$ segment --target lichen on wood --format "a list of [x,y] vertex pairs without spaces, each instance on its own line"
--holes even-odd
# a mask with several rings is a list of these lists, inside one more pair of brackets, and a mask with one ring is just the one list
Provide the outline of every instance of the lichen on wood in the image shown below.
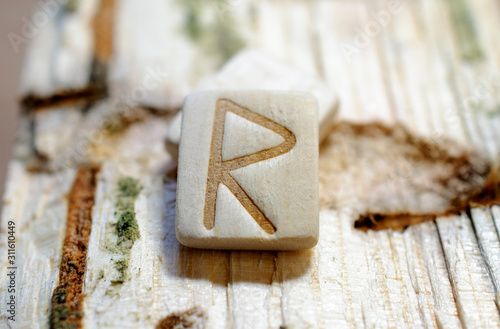
[[110,281],[114,284],[120,284],[126,281],[129,277],[129,260],[131,250],[136,240],[140,238],[140,230],[136,218],[135,206],[134,204],[142,188],[138,180],[130,177],[124,177],[119,180],[117,184],[117,199],[115,205],[115,217],[117,220],[115,227],[116,243],[108,246],[108,250],[118,255],[114,259],[114,268],[118,273],[117,277]]
[[[238,25],[233,16],[232,17],[233,5],[229,1],[219,0],[213,0],[209,1],[203,0],[178,0],[178,3],[185,9],[184,31],[191,40],[197,44],[206,52],[218,59],[219,63],[222,64],[238,51],[245,46],[245,42],[238,32]],[[211,16],[213,19],[206,20],[206,16]]]

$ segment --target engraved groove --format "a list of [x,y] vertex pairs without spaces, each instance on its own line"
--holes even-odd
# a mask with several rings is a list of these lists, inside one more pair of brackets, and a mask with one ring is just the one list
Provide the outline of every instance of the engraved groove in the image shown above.
[[263,230],[270,234],[276,233],[276,228],[268,218],[264,214],[253,201],[244,190],[237,182],[228,172],[224,172],[222,175],[221,183],[225,185],[231,192],[240,202],[247,211],[256,221]]
[[[218,99],[216,105],[211,146],[205,203],[204,222],[204,226],[210,231],[215,225],[216,204],[218,187],[221,183],[225,185],[266,233],[271,234],[276,233],[276,228],[239,184],[228,172],[282,155],[290,151],[296,145],[296,139],[293,133],[285,127],[265,117],[226,99]],[[278,134],[284,138],[284,142],[277,146],[247,155],[226,161],[222,161],[222,146],[223,142],[225,118],[228,111],[266,128]]]

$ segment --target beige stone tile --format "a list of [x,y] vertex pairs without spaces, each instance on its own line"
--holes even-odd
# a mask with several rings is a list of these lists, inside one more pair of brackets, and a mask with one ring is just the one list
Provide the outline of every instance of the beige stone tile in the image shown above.
[[286,250],[312,248],[317,242],[318,236],[318,133],[316,103],[315,98],[307,93],[296,92],[240,91],[211,91],[195,93],[187,97],[184,106],[179,160],[176,223],[176,231],[179,241],[186,246],[201,248],[228,249],[267,249]]

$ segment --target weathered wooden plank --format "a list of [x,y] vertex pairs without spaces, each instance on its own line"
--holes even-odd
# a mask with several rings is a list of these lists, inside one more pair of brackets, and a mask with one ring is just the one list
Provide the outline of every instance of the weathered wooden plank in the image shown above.
[[[443,36],[442,33],[449,25],[444,24],[436,26],[436,22],[446,21],[448,17],[442,4],[436,4],[426,1],[420,3],[422,14],[417,16],[421,29],[425,31],[425,38],[427,46],[430,48],[430,58],[429,62],[432,63],[431,71],[433,79],[430,81],[436,81],[430,86],[439,92],[434,93],[430,91],[428,94],[432,100],[427,112],[430,113],[436,112],[442,114],[433,121],[434,130],[443,136],[448,136],[462,143],[471,143],[467,133],[467,129],[465,119],[462,115],[460,109],[457,105],[452,85],[450,84],[448,59],[443,59],[443,51],[441,50],[443,46],[442,38],[447,37],[446,42],[449,42],[450,34]],[[441,108],[444,110],[435,110]]]
[[[214,72],[227,56],[242,44],[259,47],[290,64],[322,77],[339,92],[342,105],[341,118],[359,122],[373,120],[405,123],[411,130],[440,141],[442,136],[486,150],[491,158],[498,156],[500,120],[496,113],[498,78],[494,70],[500,66],[500,47],[494,35],[500,21],[497,2],[490,0],[450,2],[420,1],[404,2],[387,24],[380,23],[380,11],[389,10],[389,3],[361,1],[263,1],[207,2],[199,13],[192,10],[198,5],[180,1],[135,3],[116,0],[110,84],[111,97],[81,111],[82,106],[53,107],[22,117],[23,125],[17,149],[18,159],[12,162],[2,221],[2,232],[9,217],[19,222],[20,290],[23,300],[37,300],[18,309],[21,326],[47,328],[50,300],[57,281],[66,212],[65,196],[74,180],[75,166],[89,161],[103,164],[98,179],[84,286],[84,327],[153,328],[162,323],[185,321],[193,327],[224,328],[301,328],[406,327],[417,328],[498,327],[498,229],[500,225],[500,207],[470,209],[471,220],[465,213],[417,225],[402,231],[361,232],[352,225],[362,211],[377,209],[432,209],[439,193],[426,198],[411,189],[415,181],[426,182],[425,170],[391,165],[391,160],[373,143],[371,162],[359,161],[368,149],[355,143],[348,163],[346,167],[323,148],[322,169],[335,166],[338,179],[322,192],[340,191],[342,195],[334,209],[323,209],[320,217],[321,233],[318,247],[302,252],[232,252],[188,249],[180,246],[174,234],[175,200],[175,181],[164,180],[167,171],[175,166],[163,143],[170,118],[136,105],[165,109],[178,109],[185,95],[196,87],[201,77]],[[54,81],[68,91],[83,86],[82,72],[90,73],[88,48],[77,40],[62,48],[54,33],[70,34],[70,25],[88,35],[94,29],[80,23],[95,16],[79,10],[62,13],[35,40],[25,68],[29,89],[45,97],[57,92]],[[125,178],[136,178],[142,188],[132,204],[140,236],[124,255],[109,249],[118,245],[119,181]],[[464,104],[492,73],[492,91],[478,103],[481,108],[468,116]],[[346,44],[355,45],[357,33],[371,27],[373,35],[349,57],[342,48]],[[457,25],[463,12],[466,8],[477,39],[471,46],[463,36],[472,33]],[[233,43],[212,49],[221,38],[204,38],[213,33],[227,33],[236,26],[236,34],[227,36]],[[34,148],[47,161],[45,168],[27,166]],[[153,89],[144,88],[144,79],[156,83],[148,69],[158,69],[160,79]],[[6,277],[2,274],[0,285],[2,300],[6,297]],[[186,12],[198,20],[195,25],[186,25]],[[28,172],[27,168],[57,171],[53,174]],[[28,279],[33,271],[43,274],[29,284]],[[128,258],[126,281],[122,275],[124,258]],[[479,59],[469,58],[478,48],[482,55]],[[449,142],[450,151],[463,152]],[[49,64],[50,57],[56,58],[56,68]],[[0,253],[5,255],[5,245],[0,243]],[[69,59],[77,48],[82,52]],[[5,311],[0,319],[5,324]]]
[[[497,232],[500,232],[500,206],[496,205],[493,205],[491,208],[491,212],[492,216]],[[499,234],[500,236],[500,233]]]
[[498,309],[495,303],[496,298],[493,285],[488,274],[488,269],[480,252],[474,232],[470,220],[466,214],[462,214],[459,216],[452,216],[445,218],[438,218],[437,223],[442,244],[445,254],[448,271],[453,288],[453,292],[456,299],[458,312],[461,320],[464,326],[469,327],[483,328],[496,327],[500,325],[500,318]]
[[92,21],[99,7],[100,1],[94,0],[90,1],[74,1],[69,3],[54,1],[39,7],[35,15],[46,18],[46,24],[36,29],[27,51],[22,76],[21,91],[24,96],[32,100],[49,98],[55,95],[63,95],[71,93],[84,91],[90,87],[93,61],[94,57],[94,39]]
[[54,159],[60,154],[66,151],[66,149],[72,146],[76,134],[75,128],[82,119],[81,107],[61,107],[63,108],[48,109],[43,111],[39,111],[33,114],[33,120],[34,148],[39,155],[48,159]]
[[424,326],[442,328],[458,328],[462,326],[458,314],[445,260],[438,233],[435,223],[429,222],[408,228],[405,232],[405,245],[411,245],[407,247],[408,253],[408,263],[412,286],[416,294],[420,311],[423,315]]
[[[452,58],[449,62],[451,75],[454,82],[452,85],[455,90],[458,107],[469,131],[469,136],[474,142],[476,148],[481,149],[493,159],[498,153],[491,125],[495,120],[486,116],[487,110],[485,107],[488,102],[495,102],[487,95],[491,92],[482,85],[484,79],[498,79],[489,73],[492,68],[490,63],[486,61],[483,46],[480,42],[479,34],[476,27],[477,23],[481,18],[476,16],[470,5],[463,2],[457,2],[457,9],[450,5],[448,6],[455,24],[450,23],[449,27],[451,40],[456,42],[455,46],[450,46],[448,52]],[[455,75],[460,75],[465,78],[457,79]],[[459,9],[460,13],[455,12]],[[461,51],[453,51],[457,49]]]
[[[116,46],[110,69],[110,86],[115,97],[124,98],[127,103],[171,111],[179,109],[185,96],[194,90],[200,79],[204,76],[211,73],[246,43],[243,32],[240,32],[240,25],[234,21],[237,13],[230,4],[218,3],[214,1],[201,2],[148,0],[147,2],[121,1],[117,7],[115,38]],[[243,3],[240,8],[246,8]]]
[[[66,194],[69,192],[76,172],[70,170],[59,176],[44,174],[29,174],[22,163],[12,161],[9,168],[9,179],[4,200],[4,206],[2,216],[2,240],[1,244],[2,260],[2,276],[0,280],[0,292],[2,296],[2,302],[7,302],[8,295],[16,295],[16,305],[15,322],[7,320],[9,314],[6,307],[2,307],[0,322],[6,328],[13,324],[20,328],[26,327],[35,328],[46,328],[48,324],[48,312],[53,290],[58,281],[59,263],[61,259],[61,250],[66,225],[67,205]],[[14,265],[7,264],[6,231],[8,221],[13,221],[15,225],[16,244],[15,248],[16,258]],[[9,266],[14,266],[16,274],[14,281],[15,292],[8,292],[9,281],[7,275]]]
[[179,4],[174,1],[161,1],[151,0],[144,3],[139,3],[135,1],[122,1],[118,4],[116,14],[116,28],[114,37],[116,46],[109,71],[110,75],[109,82],[113,93],[127,100],[133,106],[141,103],[144,105],[159,108],[178,109],[182,103],[183,96],[192,89],[190,79],[196,69],[196,48],[183,32],[183,27],[184,14]]
[[[395,96],[399,120],[403,121],[411,128],[438,141],[443,135],[464,141],[457,129],[449,131],[442,128],[446,118],[442,111],[434,110],[442,105],[443,100],[436,96],[442,95],[447,84],[442,82],[432,48],[425,46],[429,44],[427,29],[423,26],[421,1],[415,3],[404,3],[400,12],[392,17],[393,20],[387,29],[389,37],[383,34],[383,43],[395,50],[386,54],[399,54],[393,59],[399,64],[390,66],[389,70],[394,70],[392,74],[394,81],[391,85]],[[437,230],[431,222],[409,228],[405,233],[405,243],[414,248],[408,248],[408,254],[417,253],[414,257],[408,256],[412,285],[417,293],[419,306],[426,326],[449,327],[460,327],[461,323],[457,317],[457,311],[453,295]],[[422,75],[423,70],[438,74]],[[406,96],[405,100],[401,97],[397,94],[402,94]]]
[[[354,263],[350,272],[337,272],[336,280],[347,277],[353,286],[342,284],[347,305],[351,305],[350,310],[342,308],[338,318],[330,314],[330,326],[351,323],[361,325],[387,327],[391,325],[410,326],[442,327],[455,327],[460,324],[456,316],[456,309],[446,269],[443,264],[439,270],[432,265],[445,263],[442,253],[432,253],[434,259],[423,257],[423,246],[414,242],[416,234],[421,234],[434,242],[435,246],[440,249],[439,239],[436,230],[425,230],[421,226],[412,228],[413,234],[405,233],[404,237],[399,233],[390,232],[379,237],[371,235],[365,237],[352,233],[345,237],[345,244],[352,240],[352,247],[338,252],[340,258],[358,261],[347,262],[347,266]],[[390,98],[379,103],[377,116],[391,122],[396,119],[391,111]],[[399,97],[398,92],[410,89],[392,82],[380,72],[378,80],[390,85],[385,88],[392,89],[393,97]],[[350,254],[364,249],[366,260],[376,257],[380,263],[372,263],[368,269],[360,269],[360,254]],[[344,108],[347,101],[360,93],[354,89],[340,94]],[[371,279],[369,274],[377,271],[384,273],[389,278],[387,283],[376,281],[376,277]],[[413,123],[409,115],[415,112],[413,106],[405,106],[407,113],[397,114],[406,122]],[[328,223],[322,226],[322,238],[326,238],[324,231],[331,232],[332,223],[339,221],[333,217]],[[355,117],[359,120],[367,119],[366,106],[360,106],[358,110],[362,113]],[[352,217],[346,217],[343,225],[348,233],[352,230]],[[363,301],[374,300],[385,301],[379,308]],[[377,248],[377,244],[383,244],[387,240],[392,241],[390,248]],[[369,85],[365,83],[359,83],[361,92],[367,91]],[[399,25],[408,22],[407,17],[398,17]],[[349,86],[348,77],[353,74],[344,74],[345,80],[342,86]],[[335,267],[328,265],[320,266],[327,271],[334,271]],[[320,253],[330,250],[320,242]],[[400,31],[404,26],[395,25],[391,30]],[[371,290],[380,291],[381,295],[368,294]],[[323,10],[334,5],[321,3]],[[326,291],[333,288],[326,284],[321,287]],[[325,31],[325,35],[330,38],[334,31]],[[329,243],[340,243],[338,236]],[[376,53],[372,49],[372,57],[381,58]],[[335,300],[335,294],[328,294],[330,300]],[[401,111],[397,103],[394,111]],[[329,259],[325,258],[323,264],[328,264]],[[342,112],[342,116],[354,114]],[[368,168],[359,172],[371,172]],[[344,64],[346,59],[342,59],[345,67],[352,67]],[[360,48],[360,52],[369,51]],[[325,65],[332,65],[329,60]],[[358,293],[355,286],[360,286]],[[388,295],[383,297],[384,290]],[[341,16],[335,21],[341,21]],[[361,53],[352,56],[362,56]],[[332,54],[328,54],[331,61]],[[357,65],[362,65],[361,60]],[[428,121],[424,121],[425,127]],[[384,253],[383,250],[391,250]],[[365,287],[364,282],[368,282]]]
[[[451,281],[460,319],[464,326],[478,327],[496,325],[498,311],[494,303],[495,297],[492,291],[493,287],[488,277],[487,268],[480,253],[476,238],[469,219],[465,213],[459,216],[437,219],[439,232]],[[450,107],[457,109],[449,113],[444,122],[437,126],[439,130],[452,133],[455,137],[460,130],[460,121],[465,129],[461,140],[467,140],[471,142],[477,147],[481,148],[485,145],[478,133],[477,118],[477,113],[465,113],[463,103],[466,99],[463,95],[468,92],[465,88],[464,80],[459,78],[456,73],[464,69],[461,65],[463,55],[460,51],[457,43],[454,47],[452,43],[458,36],[453,34],[453,24],[449,21],[454,17],[443,4],[426,2],[425,12],[434,12],[436,17],[438,12],[445,12],[452,16],[440,15],[441,23],[436,23],[437,18],[428,20],[429,30],[436,48],[436,59],[441,70],[453,78],[446,78],[443,85],[447,85],[447,93],[442,93],[443,96],[450,95]],[[428,13],[427,18],[432,18]]]
[[[281,326],[281,313],[279,308],[273,308],[276,304],[276,298],[272,295],[281,292],[276,290],[272,283],[275,278],[276,262],[276,252],[242,251],[230,252],[230,269],[230,276],[228,288],[228,305],[229,319],[227,323],[228,327],[250,328],[253,326],[262,327]],[[254,318],[252,314],[256,315]]]
[[[323,70],[320,74],[328,84],[337,90],[341,103],[339,110],[340,117],[348,119],[358,117],[353,104],[357,99],[353,85],[353,77],[350,73],[351,67],[349,63],[340,50],[339,45],[342,46],[343,42],[347,40],[351,42],[346,35],[350,34],[350,26],[346,18],[352,16],[356,7],[355,2],[342,4],[333,1],[318,1],[313,3],[313,14],[315,18],[313,21],[314,27],[314,37],[318,45],[319,53],[318,57],[320,61],[319,65]],[[340,11],[345,14],[340,16]],[[331,19],[334,14],[336,19]]]
[[[123,175],[111,164],[105,164],[99,177],[96,198],[97,202],[94,208],[92,227],[88,256],[88,266],[85,285],[86,300],[84,313],[89,315],[84,320],[86,327],[100,327],[112,324],[123,327],[127,327],[131,324],[147,327],[153,319],[150,311],[154,302],[154,295],[152,291],[154,283],[153,270],[155,258],[155,253],[147,247],[150,239],[147,220],[159,218],[155,216],[144,216],[144,212],[148,210],[148,204],[143,201],[143,207],[139,206],[141,196],[139,195],[136,201],[132,201],[141,237],[131,247],[118,243],[120,237],[116,232],[119,218],[116,217],[119,211],[116,206],[119,196],[118,184]],[[156,190],[152,190],[152,186],[143,187],[141,192],[150,194],[156,192],[157,197],[151,198],[151,202],[157,202],[158,197],[162,195],[161,179],[156,186]],[[139,184],[143,184],[142,178]]]
[[495,294],[495,301],[497,305],[500,305],[499,301],[500,275],[500,243],[499,236],[494,223],[491,211],[489,207],[483,209],[478,207],[471,209],[471,217],[475,234],[477,238],[481,253],[488,268],[488,272],[494,288]]
[[[378,282],[374,276],[374,264],[369,262],[369,243],[374,239],[355,231],[351,225],[356,214],[347,207],[341,207],[337,212],[323,211],[320,217],[321,232],[318,254],[318,277],[321,299],[323,303],[321,310],[320,326],[344,328],[348,327],[383,326],[391,315],[391,312],[386,312],[389,302],[383,298],[384,282]],[[351,35],[355,24],[364,24],[359,15],[364,6],[359,2],[342,3],[324,1],[314,3],[315,25],[322,61],[321,66],[325,68],[324,75],[328,82],[338,88],[341,99],[341,118],[366,119],[362,100],[368,99],[363,93],[367,85],[364,81],[357,86],[361,72],[365,75],[371,75],[371,71],[365,70],[363,54],[356,54],[350,62],[339,50],[339,44],[344,41],[352,43]],[[346,17],[356,18],[349,23]],[[378,300],[378,303],[369,303],[368,300]]]

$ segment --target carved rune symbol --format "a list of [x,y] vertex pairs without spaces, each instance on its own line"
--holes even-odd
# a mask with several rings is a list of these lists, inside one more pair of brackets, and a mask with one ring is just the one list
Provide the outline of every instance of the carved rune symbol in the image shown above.
[[[285,127],[265,117],[226,99],[218,99],[216,104],[208,173],[207,187],[204,216],[204,226],[209,230],[213,229],[215,225],[216,203],[219,184],[225,185],[266,233],[271,234],[276,233],[276,228],[259,208],[245,191],[230,174],[230,172],[246,166],[282,155],[290,151],[296,145],[296,139],[294,134]],[[280,135],[284,138],[284,142],[277,146],[257,152],[229,160],[223,161],[222,150],[226,112],[231,112],[254,123],[271,130]]]

